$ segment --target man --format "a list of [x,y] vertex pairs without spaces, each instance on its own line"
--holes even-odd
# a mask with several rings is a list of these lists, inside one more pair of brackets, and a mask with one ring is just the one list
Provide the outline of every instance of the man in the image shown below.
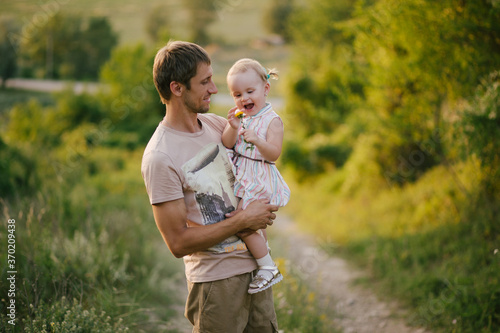
[[252,295],[246,292],[257,264],[237,235],[249,230],[264,229],[273,223],[278,207],[262,201],[254,202],[243,211],[233,212],[237,204],[232,187],[233,176],[231,166],[220,138],[226,124],[226,119],[209,113],[211,95],[218,93],[212,78],[211,61],[207,53],[197,44],[175,41],[169,43],[157,53],[154,63],[153,74],[156,87],[162,101],[166,106],[166,114],[153,135],[145,150],[141,169],[157,226],[172,254],[179,258],[183,257],[189,293],[186,303],[185,315],[194,326],[193,332],[277,332],[277,325],[271,289]]

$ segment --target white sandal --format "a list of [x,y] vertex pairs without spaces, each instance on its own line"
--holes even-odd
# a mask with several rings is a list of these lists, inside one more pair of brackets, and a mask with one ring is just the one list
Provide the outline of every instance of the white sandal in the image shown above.
[[269,279],[259,274],[255,276],[249,286],[248,293],[253,294],[263,291],[267,289],[278,282],[282,281],[283,277],[279,270],[276,266],[261,266],[258,270],[264,270],[272,272],[272,277]]

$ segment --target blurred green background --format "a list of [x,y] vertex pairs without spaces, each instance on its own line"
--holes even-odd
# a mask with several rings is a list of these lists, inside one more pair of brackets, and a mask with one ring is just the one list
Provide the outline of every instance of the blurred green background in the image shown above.
[[[500,204],[500,1],[424,0],[253,1],[233,0],[148,1],[46,1],[0,2],[0,73],[3,84],[0,93],[0,184],[2,222],[0,229],[0,247],[7,250],[7,220],[16,219],[17,326],[7,324],[7,253],[2,249],[1,314],[0,328],[15,332],[69,332],[74,325],[86,332],[102,331],[175,332],[176,308],[184,303],[176,291],[182,287],[182,263],[170,255],[156,228],[139,171],[143,149],[165,111],[152,84],[152,61],[157,50],[171,38],[199,42],[211,55],[220,96],[215,96],[212,111],[224,116],[228,107],[225,75],[230,66],[241,57],[254,57],[266,67],[280,70],[280,80],[272,83],[272,100],[285,122],[285,143],[279,166],[292,189],[292,201],[283,211],[333,255],[342,255],[368,272],[361,281],[384,298],[397,299],[408,311],[407,323],[437,332],[498,332],[500,328]],[[332,328],[318,309],[304,283],[290,275],[275,290],[280,327],[287,332],[332,332]],[[12,82],[19,79],[48,83],[63,80],[65,89],[54,92],[32,91],[12,87]],[[82,93],[73,92],[79,81],[98,88]]]

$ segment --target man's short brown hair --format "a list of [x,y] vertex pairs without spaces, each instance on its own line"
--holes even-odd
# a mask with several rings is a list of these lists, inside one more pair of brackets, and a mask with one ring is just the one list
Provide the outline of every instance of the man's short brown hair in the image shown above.
[[155,57],[153,69],[153,76],[155,85],[161,99],[164,104],[169,100],[171,96],[170,83],[174,81],[184,85],[190,90],[190,81],[196,74],[198,65],[201,63],[211,64],[210,57],[204,49],[198,45],[193,43],[180,41],[169,41],[168,44],[158,51]]

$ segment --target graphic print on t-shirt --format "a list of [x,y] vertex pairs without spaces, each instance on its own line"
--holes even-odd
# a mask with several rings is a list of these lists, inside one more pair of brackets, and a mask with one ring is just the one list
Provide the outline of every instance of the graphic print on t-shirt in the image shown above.
[[[233,211],[237,206],[237,199],[234,195],[233,187],[234,179],[234,175],[232,171],[232,166],[227,156],[225,147],[220,144],[211,143],[204,147],[197,155],[182,166],[187,185],[195,194],[196,202],[201,212],[203,225],[210,225],[221,221],[225,219],[225,214]],[[208,250],[220,253],[246,249],[245,244],[236,236],[232,236]]]

